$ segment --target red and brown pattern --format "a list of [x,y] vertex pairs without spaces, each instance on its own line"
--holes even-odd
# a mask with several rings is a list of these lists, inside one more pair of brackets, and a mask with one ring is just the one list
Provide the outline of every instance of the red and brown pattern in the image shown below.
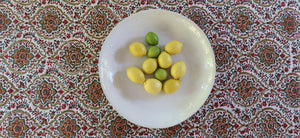
[[183,2],[185,0],[160,0],[161,2],[166,4],[169,5],[177,5]]
[[294,40],[298,38],[299,40],[300,36],[300,13],[298,9],[298,11],[291,8],[287,8],[282,11],[280,11],[274,19],[272,23],[279,34],[289,40]]
[[255,133],[259,136],[262,137],[272,137],[283,136],[291,125],[284,117],[282,117],[281,113],[271,108],[266,108],[261,111],[257,113],[257,115],[253,120],[251,124],[251,128],[253,128]]
[[205,32],[207,33],[210,29],[211,30],[215,23],[214,19],[209,14],[206,10],[201,8],[197,6],[193,6],[193,7],[187,9],[183,11],[183,15],[189,18],[190,19],[197,25]]
[[69,41],[68,41],[60,47],[57,52],[53,57],[53,60],[55,60],[57,64],[63,72],[74,74],[81,72],[85,69],[90,59],[91,60],[95,56],[91,51],[88,46],[84,42],[76,40],[71,40]]
[[85,2],[85,0],[63,0],[66,2],[72,5],[77,5],[81,3]]
[[5,106],[5,105],[11,98],[13,94],[19,91],[20,90],[16,89],[14,85],[12,85],[14,84],[10,82],[9,79],[4,76],[0,76],[0,108],[1,110],[1,106]]
[[108,126],[108,128],[110,131],[111,136],[119,137],[124,136],[125,136],[129,133],[127,132],[132,128],[127,124],[127,120],[123,119],[119,117],[118,117],[110,123],[112,124]]
[[8,7],[4,6],[5,5],[0,5],[0,39],[10,36],[13,33],[15,29],[17,29],[20,24],[24,22],[17,16],[13,10]]
[[7,30],[8,26],[11,24],[11,20],[7,17],[7,14],[1,12],[0,15],[0,19],[1,23],[0,26],[0,30],[1,32]]
[[87,85],[79,85],[78,88],[78,93],[77,91],[78,97],[82,100],[82,104],[92,109],[98,109],[104,106],[108,103],[107,99],[106,99],[104,94],[100,83],[99,77],[97,74],[93,74],[91,75],[82,81]]
[[286,62],[285,60],[289,57],[289,55],[284,49],[280,48],[279,44],[274,41],[267,39],[265,40],[263,40],[255,44],[255,46],[251,49],[251,53],[249,53],[249,56],[256,65],[258,69],[260,69],[266,72],[273,72],[279,68],[280,68],[282,64]]
[[47,6],[46,6],[43,8],[38,10],[36,14],[34,15],[32,20],[29,22],[30,24],[37,33],[38,35],[47,39],[53,39],[59,36],[63,33],[64,30],[68,29],[68,27],[73,21],[66,15],[64,13],[61,9],[51,5]]
[[213,3],[213,4],[218,6],[222,6],[228,3],[229,2],[231,1],[229,0],[209,0],[207,1]]
[[45,56],[37,46],[33,43],[27,40],[19,40],[11,45],[9,48],[7,48],[3,55],[0,56],[3,57],[5,65],[6,64],[7,64],[9,69],[13,71],[18,73],[22,73],[22,74],[30,71],[36,67]]
[[82,20],[79,21],[83,28],[87,34],[94,38],[101,39],[107,36],[108,34],[112,29],[114,25],[114,24],[118,22],[118,20],[114,14],[110,9],[103,6],[95,6],[87,11],[85,15],[83,16]]
[[178,136],[179,132],[180,130],[181,132],[182,127],[180,125],[176,125],[171,127],[163,129],[162,130],[162,135],[168,138],[176,136]]
[[[299,2],[295,0],[193,0],[79,0],[11,0],[0,0],[0,137],[163,137],[296,137],[300,135],[299,87],[300,59],[299,39],[300,35],[300,21]],[[108,102],[103,92],[98,73],[99,53],[106,38],[115,25],[123,19],[135,13],[151,9],[162,9],[176,12],[190,19],[205,32],[214,50],[216,62],[216,75],[213,90],[204,105],[191,117],[185,121],[170,128],[158,129],[147,128],[136,125],[121,117]]]
[[266,7],[274,5],[277,1],[278,0],[254,0],[255,3],[257,3],[262,6]]
[[36,106],[41,109],[49,109],[57,104],[58,104],[62,97],[65,93],[64,87],[61,84],[61,83],[58,78],[55,77],[50,75],[43,75],[33,80],[32,84],[30,85],[29,86],[27,90],[24,91],[27,93],[25,93],[31,101],[34,106]]
[[52,133],[49,134],[53,137],[81,137],[87,135],[87,130],[90,129],[90,125],[88,124],[87,120],[84,119],[83,116],[70,110],[67,110],[56,116],[55,117],[50,123],[49,121],[48,131]]
[[255,14],[255,13],[246,7],[238,7],[233,10],[232,10],[230,14],[227,15],[225,22],[227,24],[227,28],[230,30],[233,35],[235,35],[240,38],[247,38],[254,35],[257,30],[258,30],[260,25],[262,24],[259,20],[259,19]]
[[214,50],[215,57],[217,68],[216,66],[218,72],[224,72],[229,69],[233,67],[237,61],[237,60],[240,55],[241,54],[238,54],[237,50],[230,42],[220,38],[218,39],[217,39],[212,42],[212,46]]
[[266,88],[255,76],[248,73],[242,72],[244,73],[241,73],[237,76],[232,79],[230,84],[227,89],[227,93],[228,92],[235,103],[240,105],[243,106],[248,107],[258,102],[258,100],[264,92],[266,89]]
[[281,79],[281,81],[278,86],[276,90],[276,91],[278,94],[278,95],[283,102],[284,103],[291,107],[296,108],[300,107],[300,78],[299,74],[291,73]]
[[0,136],[3,137],[32,137],[36,135],[36,131],[40,129],[41,127],[32,116],[29,112],[27,112],[20,110],[14,110],[4,115],[5,117],[0,122]]
[[205,134],[216,137],[232,137],[236,132],[237,134],[239,127],[240,129],[241,124],[238,124],[240,123],[235,121],[237,120],[230,112],[223,110],[225,109],[215,109],[215,110],[208,114],[206,119],[204,119],[204,122],[201,127]]
[[27,132],[29,128],[28,127],[25,123],[25,120],[23,119],[19,119],[19,117],[15,117],[12,121],[9,121],[9,126],[5,129],[8,131],[8,135],[11,137],[24,137]]
[[38,0],[14,0],[15,2],[25,6],[32,4]]
[[123,6],[125,6],[129,5],[137,0],[111,0],[114,2]]

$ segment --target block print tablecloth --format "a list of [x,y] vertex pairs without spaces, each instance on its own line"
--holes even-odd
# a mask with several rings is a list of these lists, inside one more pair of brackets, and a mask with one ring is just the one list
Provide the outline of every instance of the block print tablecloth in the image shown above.
[[[85,136],[96,137],[131,137],[135,136],[150,137],[282,137],[295,137],[300,135],[300,76],[300,5],[298,0],[170,0],[97,0],[0,0],[0,137],[30,137],[34,136],[47,137],[81,137]],[[200,108],[198,112],[181,124],[165,129],[149,129],[135,125],[120,116],[112,107],[104,96],[98,76],[98,58],[103,42],[114,26],[123,19],[139,11],[156,8],[163,9],[182,14],[192,20],[204,31],[211,43],[215,53],[217,72],[213,89],[204,106]]]

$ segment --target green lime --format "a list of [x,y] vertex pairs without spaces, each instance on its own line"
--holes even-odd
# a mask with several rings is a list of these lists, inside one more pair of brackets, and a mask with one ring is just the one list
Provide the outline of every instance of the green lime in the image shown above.
[[154,77],[159,80],[162,81],[166,80],[168,76],[168,74],[166,70],[161,68],[157,69],[154,73]]
[[159,40],[157,35],[153,32],[148,32],[145,37],[145,39],[147,43],[147,44],[152,45],[157,45]]
[[159,47],[157,46],[152,46],[148,49],[147,53],[148,57],[153,58],[154,58],[158,57],[161,51]]

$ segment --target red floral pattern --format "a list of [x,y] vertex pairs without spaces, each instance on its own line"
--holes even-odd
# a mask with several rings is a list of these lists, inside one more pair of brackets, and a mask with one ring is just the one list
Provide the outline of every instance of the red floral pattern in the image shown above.
[[250,126],[250,128],[253,128],[254,132],[257,133],[257,136],[262,137],[276,137],[286,134],[287,129],[292,126],[282,117],[281,113],[270,108],[266,108],[259,112],[258,112],[257,116],[254,118]]
[[[18,89],[15,88],[14,84],[11,83],[8,78],[4,77],[5,76],[0,76],[0,107],[5,106],[6,102],[7,103],[14,93],[18,92]],[[0,114],[1,116],[1,111],[0,110]],[[1,120],[1,117],[0,118]]]
[[245,15],[244,13],[240,13],[233,22],[235,24],[236,28],[241,30],[243,32],[247,31],[245,30],[249,30],[252,28],[250,28],[253,23],[253,22],[249,17],[249,15]]
[[59,99],[61,98],[64,93],[64,90],[62,85],[58,78],[54,77],[50,75],[41,75],[41,76],[33,80],[32,84],[28,86],[28,87],[25,91],[26,96],[31,100],[33,105],[38,107],[41,109],[49,109],[59,103]]
[[49,83],[45,81],[44,81],[39,85],[38,86],[38,91],[37,89],[36,93],[38,96],[38,100],[39,98],[44,105],[49,99],[50,102],[53,98],[53,97],[57,92],[57,90],[53,89],[53,84],[51,83]]
[[[300,135],[299,125],[300,121],[300,99],[299,95],[300,51],[299,43],[300,33],[300,21],[299,2],[282,0],[155,0],[114,0],[108,1],[100,0],[68,0],[58,1],[36,0],[22,0],[0,1],[0,137],[225,137],[296,137]],[[188,18],[201,28],[209,40],[214,51],[216,63],[216,72],[215,83],[212,91],[205,103],[194,115],[178,125],[162,129],[147,128],[135,125],[119,115],[109,103],[103,92],[99,78],[99,53],[106,38],[116,24],[132,14],[149,9],[162,9],[175,12]]]
[[299,98],[300,92],[300,79],[299,74],[298,74],[290,73],[292,74],[288,74],[286,77],[282,78],[282,83],[279,84],[276,90],[276,91],[279,95],[279,96],[283,102],[283,103],[296,108],[300,107],[300,96]]
[[3,87],[1,82],[0,84],[0,99],[2,99],[2,97],[6,92],[6,91]]
[[243,71],[240,75],[234,78],[234,83],[230,83],[229,87],[227,89],[234,102],[243,106],[250,106],[254,104],[258,101],[259,98],[266,89],[264,85],[255,78],[255,76],[249,74],[244,72]]
[[287,14],[286,17],[284,17],[282,22],[280,22],[280,26],[281,25],[283,26],[283,30],[287,31],[290,35],[292,32],[296,32],[299,25],[300,25],[298,21],[297,21],[295,17],[293,17],[289,14]]
[[275,52],[275,51],[273,47],[269,47],[268,45],[266,46],[265,47],[261,49],[260,53],[258,55],[260,59],[260,61],[264,63],[266,66],[270,66],[271,64],[275,64],[275,60],[280,56],[276,53]]
[[44,29],[48,32],[46,33],[51,33],[53,31],[57,30],[59,25],[63,22],[58,18],[58,16],[57,15],[50,12],[47,13],[43,16],[41,21],[40,22],[41,26],[42,24],[42,29]]
[[299,10],[295,10],[291,8],[286,8],[278,13],[276,17],[274,19],[272,23],[280,35],[289,40],[294,40],[300,37],[300,14]]
[[222,66],[224,64],[228,64],[229,60],[232,55],[228,52],[227,47],[223,47],[222,45],[218,45],[214,50],[216,58],[216,63],[218,66]]
[[[230,29],[232,34],[237,36],[240,38],[247,38],[254,35],[256,30],[258,30],[261,23],[260,22],[258,17],[249,9],[245,7],[236,7],[236,8],[232,10],[230,14],[227,15],[225,23],[227,24],[227,28]],[[246,0],[245,2],[247,2]]]
[[68,27],[73,21],[66,15],[64,13],[60,8],[50,5],[48,5],[43,8],[39,9],[37,13],[33,16],[31,21],[29,23],[37,33],[38,35],[47,39],[53,39],[60,36],[60,35],[64,33],[63,31],[67,29],[68,29]]
[[238,87],[234,90],[238,92],[238,96],[242,98],[245,102],[248,98],[250,98],[254,95],[252,94],[258,90],[254,87],[253,86],[251,82],[246,80],[247,79],[243,79],[242,81],[238,83]]
[[210,127],[213,129],[213,133],[217,135],[219,137],[220,137],[224,136],[228,134],[229,128],[230,130],[232,126],[229,124],[226,118],[222,118],[221,116],[218,116],[218,118],[213,120],[213,125]]
[[196,24],[205,32],[207,32],[212,29],[212,28],[215,23],[215,21],[211,15],[209,15],[209,13],[201,8],[196,6],[192,6],[192,7],[187,9],[183,11],[183,15],[184,15],[190,19]]
[[83,28],[86,32],[86,33],[95,38],[101,39],[108,35],[108,32],[112,29],[114,25],[113,23],[114,23],[118,22],[116,18],[116,17],[111,10],[103,6],[95,6],[95,7],[88,10],[80,22]]
[[70,49],[66,50],[65,54],[62,58],[65,60],[66,64],[67,64],[72,68],[73,68],[78,65],[81,65],[81,60],[86,56],[82,53],[81,52],[79,48],[75,48],[74,46],[71,46]]
[[30,61],[33,57],[33,54],[30,53],[30,49],[28,48],[24,48],[24,46],[21,46],[20,49],[16,49],[13,55],[12,56],[13,60],[14,58],[14,63],[18,65],[19,68],[20,66],[20,68],[24,66],[24,65],[28,65]]
[[212,46],[214,50],[216,65],[216,70],[219,72],[223,72],[233,67],[233,66],[237,61],[237,59],[240,55],[237,51],[236,47],[232,46],[232,44],[228,41],[218,38],[220,39],[216,39],[212,42]]
[[1,3],[1,1],[0,0],[1,5],[0,3],[0,39],[2,39],[11,35],[18,27],[23,22],[16,14],[12,9],[9,8],[12,6],[8,6],[6,5]]
[[86,68],[86,64],[88,64],[89,60],[91,60],[94,56],[94,55],[86,45],[86,44],[81,41],[75,40],[71,40],[62,45],[61,49],[59,49],[56,55],[54,55],[53,59],[56,60],[56,64],[59,66],[62,71],[72,74],[80,72]]
[[300,82],[296,82],[296,80],[291,80],[290,82],[286,84],[286,88],[284,90],[286,93],[287,98],[289,98],[294,102],[298,99],[300,99]]
[[261,5],[262,6],[270,6],[276,3],[276,0],[255,0],[253,1]]
[[67,117],[64,121],[60,122],[60,127],[59,125],[58,129],[60,133],[60,136],[66,137],[70,138],[68,137],[74,137],[76,136],[76,132],[81,128],[76,124],[76,120],[74,119],[70,119],[70,117]]
[[172,137],[177,136],[179,132],[182,128],[180,125],[178,125],[164,129],[162,129],[162,135],[168,137]]
[[88,99],[89,99],[94,103],[96,103],[103,98],[103,92],[101,86],[102,85],[98,82],[94,80],[91,84],[88,85],[88,90],[87,90],[84,92],[88,95]]
[[270,137],[274,134],[276,134],[280,126],[281,125],[277,122],[275,117],[271,117],[270,115],[267,115],[265,119],[264,117],[261,122],[261,124],[259,124],[259,125],[264,133],[266,133],[267,136]]
[[[208,113],[206,119],[205,119],[202,121],[201,122],[200,131],[201,129],[204,133],[213,137],[231,137],[235,135],[237,133],[238,129],[240,126],[239,122],[236,122],[237,120],[231,113],[222,109],[215,109],[214,112]],[[196,118],[200,119],[199,118],[199,114],[195,114]]]
[[106,30],[106,26],[110,24],[110,19],[109,21],[106,17],[106,14],[102,14],[99,12],[97,12],[96,15],[92,16],[90,20],[89,21],[90,25],[91,23],[91,29],[95,30],[98,33],[102,32],[100,31],[104,31]]
[[5,129],[8,131],[8,135],[11,137],[24,137],[29,128],[25,123],[25,120],[24,119],[20,119],[17,117],[15,118],[13,119],[15,120],[9,121],[9,126]]
[[99,74],[93,74],[89,76],[84,80],[83,81],[85,85],[79,85],[79,91],[77,92],[78,96],[82,102],[84,106],[85,106],[92,109],[100,109],[104,107],[108,102],[105,96],[101,87],[100,81],[98,75]]
[[199,27],[200,25],[200,28],[204,28],[204,27],[207,23],[207,22],[203,16],[198,14],[195,12],[194,12],[190,15],[190,19],[195,22]]
[[0,12],[0,32],[7,30],[9,24],[11,24],[11,20],[7,17],[7,14]]
[[11,45],[11,46],[7,48],[2,56],[3,56],[4,62],[7,66],[8,64],[8,68],[12,71],[20,73],[25,73],[30,71],[34,69],[40,62],[45,57],[35,44],[29,41],[25,40],[20,40],[12,44]]
[[286,62],[286,58],[287,59],[289,54],[283,49],[280,48],[279,44],[275,42],[268,39],[266,39],[259,42],[257,43],[255,47],[253,47],[251,52],[249,55],[253,62],[257,64],[255,65],[259,68],[257,69],[261,69],[266,72],[273,72],[279,68],[280,68],[281,65]]
[[31,4],[35,2],[37,0],[13,0],[16,2],[20,4],[25,6]]
[[113,121],[112,121],[110,126],[108,128],[110,131],[112,136],[120,137],[122,136],[126,136],[128,131],[132,128],[128,125],[126,120],[119,117],[118,117]]

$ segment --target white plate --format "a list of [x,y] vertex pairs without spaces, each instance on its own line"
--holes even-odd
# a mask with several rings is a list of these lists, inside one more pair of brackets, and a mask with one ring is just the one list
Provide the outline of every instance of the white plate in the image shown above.
[[[105,94],[110,103],[117,112],[128,120],[138,125],[150,128],[164,128],[173,126],[187,119],[193,114],[202,106],[209,95],[213,85],[215,74],[215,61],[213,51],[205,34],[191,21],[187,18],[178,14],[172,12],[161,10],[147,10],[134,14],[117,24],[105,41],[100,53],[99,68],[101,84]],[[177,40],[183,43],[182,51],[178,54],[172,56],[173,63],[177,61],[182,60],[186,63],[187,69],[185,76],[181,80],[182,82],[179,90],[172,94],[165,94],[163,91],[157,95],[148,94],[144,89],[143,84],[135,84],[128,79],[126,73],[126,67],[135,66],[141,68],[143,61],[148,57],[134,57],[129,51],[128,46],[133,42],[140,42],[146,44],[144,37],[150,31],[155,32],[159,38],[159,45],[162,49],[167,42],[173,40]]]

